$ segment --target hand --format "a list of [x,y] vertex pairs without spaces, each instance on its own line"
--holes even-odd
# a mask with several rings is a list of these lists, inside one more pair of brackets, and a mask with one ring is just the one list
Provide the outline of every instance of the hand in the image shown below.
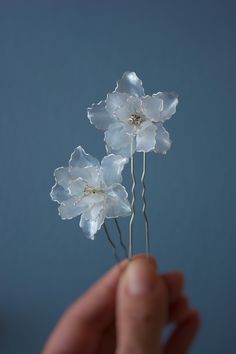
[[[178,272],[161,275],[157,272],[155,261],[152,257],[148,259],[143,256],[137,256],[131,262],[125,261],[116,266],[94,285],[90,290],[67,309],[51,335],[44,349],[43,354],[162,354],[186,354],[199,328],[199,316],[197,311],[190,308],[186,296],[182,295],[183,283],[183,274]],[[164,326],[171,323],[175,324],[175,328],[172,334],[165,343],[161,343],[161,337]]]

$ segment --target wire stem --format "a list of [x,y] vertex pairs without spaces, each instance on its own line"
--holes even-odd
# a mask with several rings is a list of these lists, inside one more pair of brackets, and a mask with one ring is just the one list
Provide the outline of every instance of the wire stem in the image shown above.
[[147,153],[143,152],[143,170],[141,178],[142,187],[142,191],[143,207],[142,209],[144,217],[145,223],[145,244],[146,256],[149,257],[150,253],[150,249],[149,230],[149,226],[148,219],[146,211],[147,206],[146,195],[145,175],[146,173],[146,154]]
[[128,251],[126,246],[123,240],[122,233],[120,226],[118,222],[117,218],[114,219],[117,230],[118,231],[120,244],[123,249],[125,253],[126,258],[128,258]]
[[120,259],[117,253],[117,251],[116,247],[109,234],[109,232],[105,222],[104,221],[103,227],[107,238],[112,247],[114,256],[118,264],[120,261]]
[[134,169],[135,166],[134,155],[132,155],[130,161],[131,174],[132,182],[132,187],[131,191],[132,195],[131,206],[131,215],[129,227],[129,260],[131,260],[133,255],[133,223],[135,215],[135,204],[134,206],[135,200],[135,191],[136,181]]

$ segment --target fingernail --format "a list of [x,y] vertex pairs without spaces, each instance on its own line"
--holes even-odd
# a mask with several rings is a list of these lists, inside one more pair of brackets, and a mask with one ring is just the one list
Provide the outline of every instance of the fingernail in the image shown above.
[[149,293],[153,290],[155,283],[155,269],[153,265],[154,264],[147,260],[143,260],[139,259],[132,261],[129,265],[127,270],[126,277],[127,285],[129,294],[133,296],[142,295]]

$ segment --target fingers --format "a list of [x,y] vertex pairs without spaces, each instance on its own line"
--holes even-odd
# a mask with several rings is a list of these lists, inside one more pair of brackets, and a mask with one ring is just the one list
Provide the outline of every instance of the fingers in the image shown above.
[[115,309],[115,300],[118,281],[122,272],[128,264],[126,260],[119,265],[115,267],[110,271],[101,279],[84,295],[72,305],[70,307],[64,314],[49,339],[43,352],[43,354],[71,353],[80,350],[84,354],[92,352],[98,345],[101,332],[113,321]]
[[116,312],[117,316],[117,354],[137,354],[135,353],[157,354],[160,350],[161,330],[165,323],[167,318],[168,297],[165,283],[161,277],[157,275],[155,265],[147,259],[134,259],[128,266],[122,276],[118,285],[117,304]]
[[168,323],[175,322],[173,323],[178,323],[180,322],[188,315],[189,311],[189,302],[186,296],[182,295],[174,302],[169,305],[169,312]]
[[165,283],[168,290],[169,301],[170,303],[175,301],[178,298],[182,291],[184,286],[184,277],[183,273],[179,272],[173,272],[171,273],[167,273],[162,275],[162,277]]
[[198,332],[200,325],[200,320],[198,312],[194,310],[191,310],[185,318],[177,327],[166,344],[163,353],[166,354],[186,354],[188,351],[194,339]]

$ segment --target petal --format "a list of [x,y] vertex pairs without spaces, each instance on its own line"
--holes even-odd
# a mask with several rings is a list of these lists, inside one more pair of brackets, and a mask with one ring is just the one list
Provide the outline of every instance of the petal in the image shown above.
[[78,199],[75,197],[71,197],[71,198],[63,202],[58,209],[59,214],[63,220],[66,219],[71,219],[81,214],[82,212],[80,207],[78,207]]
[[81,216],[80,222],[80,226],[87,237],[93,240],[96,233],[101,227],[104,222],[105,216],[103,205],[101,203],[94,206]]
[[138,78],[135,72],[132,72],[128,71],[124,73],[121,79],[117,81],[117,85],[115,89],[115,92],[123,92],[128,93],[133,96],[143,96],[145,95],[144,90],[142,85],[142,81]]
[[59,210],[59,215],[60,215],[62,219],[71,219],[85,212],[92,207],[97,203],[104,201],[105,197],[105,195],[101,195],[96,193],[94,194],[92,193],[87,196],[80,198],[74,196],[69,199],[61,204],[58,210]]
[[113,149],[107,145],[106,144],[106,148],[107,154],[112,154],[119,155],[128,159],[134,154],[136,149],[136,145],[135,136],[131,135],[132,140],[130,144],[125,147],[118,149]]
[[78,178],[74,180],[70,183],[68,190],[69,189],[70,194],[77,197],[82,197],[83,194],[86,186],[87,185],[85,181],[80,178]]
[[163,100],[163,109],[161,112],[160,120],[163,121],[170,119],[173,114],[175,114],[176,110],[176,107],[178,103],[178,97],[176,93],[170,92],[171,93],[165,92],[158,92],[156,95]]
[[95,126],[97,129],[106,130],[108,129],[109,125],[115,121],[114,117],[106,110],[106,105],[105,101],[101,101],[97,104],[93,104],[92,106],[87,109],[87,113],[88,119],[89,119],[91,124],[95,125]]
[[55,168],[54,175],[55,179],[57,183],[63,187],[65,189],[67,189],[69,184],[72,179],[72,178],[69,172],[69,168],[67,167],[60,167],[56,169]]
[[90,185],[95,187],[99,185],[100,178],[99,174],[100,164],[98,160],[85,152],[83,148],[79,145],[73,152],[69,161],[69,169],[70,173],[73,178],[77,178],[79,177],[85,181]]
[[161,116],[161,112],[163,108],[163,100],[155,94],[153,94],[155,95],[142,97],[142,109],[143,113],[149,120],[157,122],[160,121]]
[[80,146],[78,146],[73,152],[69,161],[69,167],[72,168],[76,167],[80,168],[95,167],[99,167],[100,165],[99,161],[95,158],[89,154],[86,153],[84,149]]
[[130,202],[129,204],[128,198],[127,200],[128,195],[125,188],[120,184],[114,184],[112,187],[108,188],[107,192],[106,207],[106,217],[109,218],[113,218],[122,216],[126,216],[130,215],[131,211]]
[[160,122],[157,126],[156,141],[156,143],[155,152],[163,154],[166,154],[169,149],[170,149],[171,145],[171,141],[169,135],[169,134],[165,129],[161,123]]
[[141,101],[138,97],[130,96],[127,101],[125,105],[120,107],[115,113],[115,115],[117,118],[119,120],[130,124],[129,119],[131,116],[131,114],[137,113],[141,113],[142,115],[141,105]]
[[129,94],[116,92],[112,92],[114,93],[109,93],[107,94],[106,103],[106,109],[112,117],[114,114],[117,110],[118,109],[126,104],[128,97],[129,99]]
[[147,121],[143,123],[140,129],[139,128],[137,133],[136,140],[136,151],[141,152],[147,152],[151,151],[155,149],[156,141],[156,133],[157,129],[155,125],[149,121]]
[[115,183],[121,183],[122,181],[122,173],[124,166],[128,161],[127,159],[121,156],[111,154],[109,155],[104,157],[101,163],[102,172],[104,181],[107,186],[109,186]]
[[57,184],[55,184],[52,188],[51,193],[50,191],[50,196],[52,200],[57,202],[60,203],[64,202],[65,201],[71,197],[69,194],[69,191],[64,189],[61,185]]
[[119,122],[109,125],[109,129],[105,132],[105,141],[107,145],[114,149],[119,149],[125,147],[126,147],[131,144],[132,138],[130,134],[131,132],[131,126],[127,124]]

